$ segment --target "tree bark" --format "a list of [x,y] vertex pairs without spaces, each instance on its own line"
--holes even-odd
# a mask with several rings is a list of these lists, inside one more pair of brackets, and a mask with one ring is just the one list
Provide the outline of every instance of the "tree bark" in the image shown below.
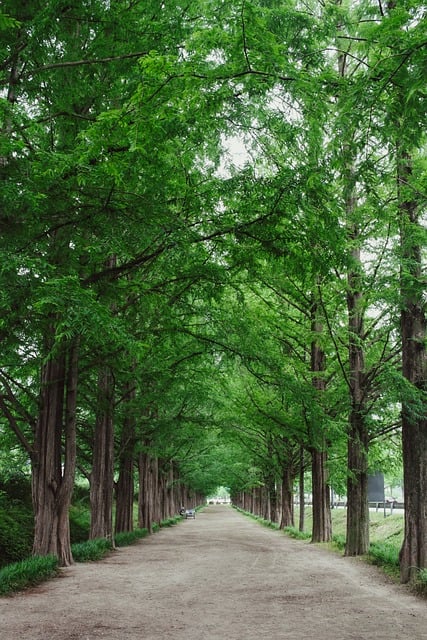
[[[63,344],[57,347],[58,352],[53,355],[43,367],[40,397],[40,409],[39,418],[36,424],[32,462],[32,493],[35,525],[33,549],[33,555],[57,555],[60,566],[67,566],[73,563],[70,540],[69,519],[69,511],[74,483],[76,460],[76,412],[78,357],[78,340],[69,345]],[[51,349],[54,343],[55,332],[52,326],[49,342]]]
[[402,583],[416,580],[419,570],[427,568],[427,409],[425,400],[427,388],[426,321],[424,296],[425,292],[422,282],[422,252],[418,241],[417,228],[420,224],[417,203],[409,197],[405,197],[412,172],[409,154],[405,153],[398,149],[398,181],[402,259],[401,280],[402,309],[401,314],[402,360],[402,374],[413,387],[414,393],[409,397],[404,397],[402,404],[402,430],[404,481],[405,524],[404,539],[400,554],[400,573]]
[[313,516],[312,535],[312,542],[329,542],[332,537],[332,526],[330,502],[330,488],[328,482],[327,452],[314,449],[311,451],[312,471]]
[[354,556],[366,554],[369,548],[369,523],[368,490],[367,456],[368,446],[368,437],[363,416],[356,408],[352,407],[351,412],[348,451],[348,465],[349,475],[347,483],[347,533],[345,555]]
[[135,396],[135,391],[132,384],[132,389],[128,386],[125,398],[126,406],[121,435],[121,442],[119,456],[119,473],[116,488],[116,510],[115,533],[133,531],[134,475],[134,451],[136,439],[135,430],[135,419],[133,415],[130,411],[126,411],[126,408]]
[[[330,542],[332,535],[332,525],[330,505],[330,488],[328,483],[327,448],[323,425],[317,423],[315,433],[312,434],[313,445],[310,449],[312,465],[312,499],[313,509],[312,542]],[[322,411],[323,400],[322,395],[325,391],[326,385],[324,374],[326,367],[326,357],[320,342],[324,327],[319,319],[319,311],[316,299],[316,294],[314,294],[311,309],[311,326],[313,338],[311,345],[311,370],[313,374],[313,385],[317,394],[317,404]]]
[[105,538],[113,540],[113,519],[112,515],[113,499],[114,450],[113,415],[114,393],[113,377],[110,370],[106,367],[100,373],[98,381],[98,403],[93,445],[93,463],[90,478],[90,493],[91,515],[90,539]]
[[304,455],[304,448],[302,444],[300,447],[299,472],[299,531],[303,533],[305,526],[305,485],[304,476],[305,472]]
[[281,512],[280,529],[290,526],[294,527],[293,493],[293,486],[294,476],[288,464],[282,470],[281,502]]

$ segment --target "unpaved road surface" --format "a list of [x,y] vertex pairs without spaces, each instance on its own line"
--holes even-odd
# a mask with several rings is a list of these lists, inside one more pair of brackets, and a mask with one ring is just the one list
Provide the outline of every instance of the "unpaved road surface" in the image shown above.
[[280,640],[427,640],[427,602],[408,593],[406,588],[391,583],[376,570],[356,559],[345,558],[310,544],[290,539],[279,532],[268,529],[227,507],[214,505],[208,507],[193,520],[186,520],[177,526],[163,530],[133,546],[118,550],[100,563],[79,564],[63,570],[60,577],[27,592],[8,598],[0,598],[0,636],[1,640],[177,640]]

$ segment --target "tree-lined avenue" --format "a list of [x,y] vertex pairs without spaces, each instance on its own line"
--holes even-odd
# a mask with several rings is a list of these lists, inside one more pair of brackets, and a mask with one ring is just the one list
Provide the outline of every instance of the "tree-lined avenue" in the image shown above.
[[171,639],[250,640],[261,638],[303,640],[379,640],[424,639],[427,626],[427,608],[424,602],[409,594],[406,587],[390,583],[374,569],[354,558],[343,558],[316,545],[293,540],[278,532],[263,527],[227,506],[213,505],[198,513],[195,520],[186,520],[172,529],[164,529],[134,546],[113,552],[104,562],[75,565],[62,569],[61,577],[31,591],[0,601],[1,636],[10,640],[137,640]]

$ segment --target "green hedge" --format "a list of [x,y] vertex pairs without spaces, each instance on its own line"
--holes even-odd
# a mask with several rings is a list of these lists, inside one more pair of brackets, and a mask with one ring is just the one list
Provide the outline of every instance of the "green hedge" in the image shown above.
[[0,595],[4,595],[19,591],[42,582],[51,578],[57,574],[58,570],[58,559],[54,556],[35,556],[25,560],[15,563],[9,565],[0,570]]

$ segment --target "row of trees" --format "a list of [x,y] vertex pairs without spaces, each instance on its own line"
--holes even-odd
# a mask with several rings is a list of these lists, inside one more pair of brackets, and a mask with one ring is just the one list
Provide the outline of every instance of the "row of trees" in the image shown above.
[[[189,6],[151,1],[17,3],[5,1],[1,18],[2,77],[0,171],[2,180],[0,437],[10,465],[29,458],[32,471],[36,553],[57,553],[64,564],[71,563],[67,517],[77,470],[91,482],[92,537],[112,535],[113,488],[117,499],[116,530],[132,528],[131,506],[137,469],[141,523],[160,518],[160,484],[169,512],[181,502],[197,501],[223,483],[235,494],[263,485],[269,516],[291,523],[293,484],[309,464],[313,478],[313,540],[330,539],[330,484],[347,489],[348,505],[347,555],[365,553],[368,543],[367,475],[370,468],[383,467],[402,432],[406,515],[405,541],[401,553],[402,581],[412,580],[427,563],[426,526],[427,458],[425,316],[425,185],[423,75],[425,65],[424,12],[417,2],[340,2],[248,0],[232,4],[198,0]],[[230,152],[231,140],[238,140],[242,156]]]

